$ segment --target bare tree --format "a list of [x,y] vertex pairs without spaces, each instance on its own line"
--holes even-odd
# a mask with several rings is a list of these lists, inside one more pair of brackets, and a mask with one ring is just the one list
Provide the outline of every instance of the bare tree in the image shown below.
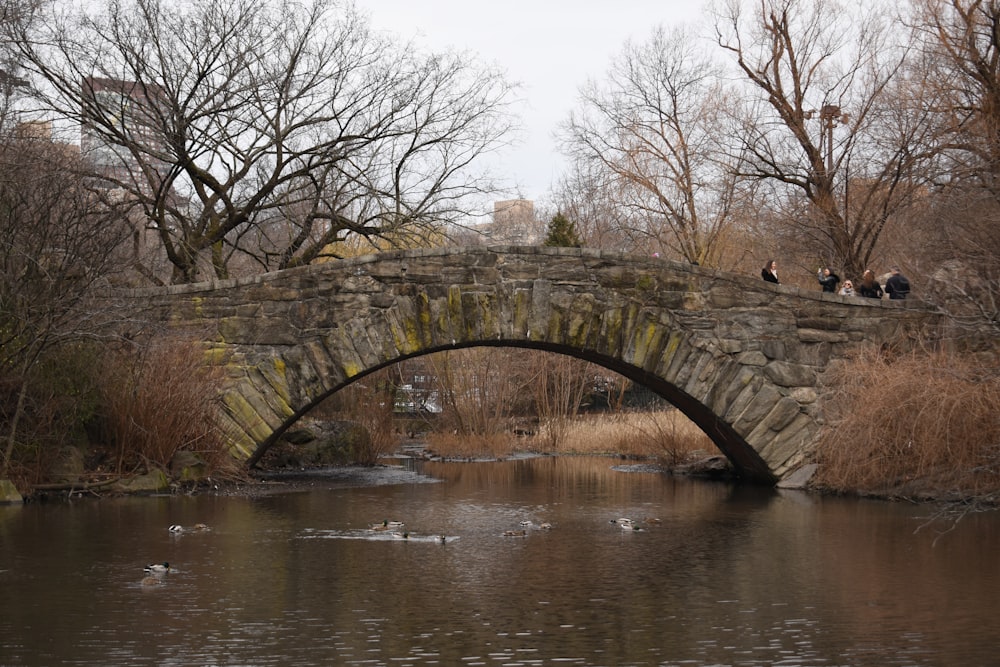
[[79,158],[70,146],[55,144],[31,132],[0,136],[0,332],[0,384],[2,391],[0,422],[4,431],[3,458],[0,475],[7,470],[16,445],[39,361],[53,351],[95,336],[104,330],[107,314],[87,304],[95,286],[103,285],[123,263],[119,249],[131,234],[114,202],[98,200],[84,187],[79,177]]
[[731,0],[717,9],[715,26],[718,44],[731,55],[744,79],[757,94],[738,107],[735,116],[746,157],[744,174],[770,184],[769,200],[782,204],[786,218],[815,249],[817,262],[844,268],[848,276],[859,275],[869,265],[888,220],[904,215],[927,183],[927,166],[933,155],[927,112],[900,82],[906,51],[907,36],[892,19],[892,12],[880,3],[853,3],[850,8],[825,0],[762,0],[746,13],[740,1]]
[[996,30],[1000,19],[1000,3],[993,0],[914,0],[911,18],[917,38],[918,57],[912,59],[911,67],[914,92],[933,113],[944,162],[942,172],[948,178],[941,183],[986,191],[1000,201],[1000,33]]
[[105,184],[128,191],[172,263],[175,281],[194,281],[207,265],[217,276],[226,276],[233,255],[250,255],[263,271],[306,263],[328,254],[331,244],[354,235],[371,240],[418,234],[467,213],[471,196],[490,189],[490,182],[474,170],[477,158],[503,140],[511,124],[506,111],[511,87],[498,71],[480,67],[465,54],[423,54],[410,45],[400,46],[370,32],[365,20],[349,4],[326,0],[305,2],[113,0],[91,11],[71,12],[54,3],[34,26],[9,28],[7,39],[18,48],[46,106],[56,116],[78,120],[83,129],[84,147]]
[[489,347],[482,347],[443,352],[428,357],[429,368],[439,384],[445,418],[452,421],[455,432],[465,435],[494,436],[504,432],[510,425],[511,416],[518,413],[529,393],[524,365],[525,354],[513,349]]
[[581,111],[572,115],[563,127],[564,149],[575,162],[586,164],[590,173],[605,173],[605,184],[615,190],[615,198],[626,211],[628,235],[647,237],[647,244],[693,263],[716,265],[716,242],[729,222],[734,201],[739,195],[739,183],[734,177],[734,151],[723,148],[725,118],[722,113],[729,97],[716,67],[703,53],[685,27],[667,31],[659,27],[644,44],[627,44],[601,83],[591,82],[581,92]]
[[1000,217],[1000,31],[1000,3],[995,0],[915,0],[909,18],[917,35],[915,52],[919,55],[911,60],[913,92],[931,112],[939,152],[940,168],[934,197],[924,214],[929,237],[925,246],[935,284],[931,297],[951,315],[951,322],[967,341],[974,341],[978,333],[990,348],[1000,327],[1000,246],[996,232]]
[[530,355],[532,362],[531,367],[535,372],[532,384],[534,404],[542,429],[542,433],[549,451],[553,451],[563,442],[567,430],[572,420],[577,417],[585,397],[595,387],[595,379],[606,374],[600,367],[568,356],[547,352],[533,351]]
[[600,166],[572,160],[568,171],[560,179],[555,189],[556,208],[574,221],[578,232],[585,246],[623,252],[651,253],[653,245],[646,234],[635,234],[629,221],[629,213],[618,202],[619,181]]

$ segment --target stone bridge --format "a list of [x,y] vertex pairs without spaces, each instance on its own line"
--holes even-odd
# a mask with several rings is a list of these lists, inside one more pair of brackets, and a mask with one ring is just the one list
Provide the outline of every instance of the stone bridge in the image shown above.
[[252,465],[291,426],[326,397],[368,373],[407,358],[445,350],[482,345],[532,348],[574,356],[601,365],[649,388],[677,407],[706,433],[746,479],[772,483],[788,475],[809,458],[822,423],[827,370],[861,344],[904,343],[937,324],[935,313],[920,304],[845,297],[770,284],[759,279],[668,261],[586,249],[531,247],[475,247],[392,252],[303,267],[237,280],[130,291],[134,306],[144,320],[168,323],[170,328],[207,341],[213,362],[226,365],[219,417],[233,445]]

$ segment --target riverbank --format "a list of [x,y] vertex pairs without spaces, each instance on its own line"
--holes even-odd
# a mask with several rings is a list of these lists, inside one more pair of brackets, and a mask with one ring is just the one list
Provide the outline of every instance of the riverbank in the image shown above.
[[[704,434],[675,410],[617,415],[585,416],[547,428],[535,428],[523,434],[481,438],[400,429],[393,444],[385,446],[375,465],[353,465],[333,437],[328,445],[338,456],[313,458],[323,450],[323,428],[317,424],[303,425],[303,431],[313,429],[313,436],[280,443],[261,462],[260,467],[250,471],[234,464],[224,469],[200,467],[195,458],[184,456],[168,471],[153,469],[139,475],[119,476],[101,468],[81,468],[83,457],[77,457],[67,480],[34,486],[21,501],[19,495],[9,497],[8,502],[38,502],[126,495],[196,495],[201,494],[256,496],[320,487],[369,486],[418,482],[420,478],[398,462],[408,459],[461,462],[501,461],[522,457],[598,455],[609,459],[609,465],[622,472],[640,471],[731,482],[736,480],[734,470]],[[945,503],[976,508],[1000,507],[1000,498],[994,493],[968,493],[958,484],[955,471],[941,469],[938,474],[890,479],[881,484],[849,488],[831,486],[821,464],[818,473],[801,477],[791,486],[822,495],[837,495],[919,503]]]

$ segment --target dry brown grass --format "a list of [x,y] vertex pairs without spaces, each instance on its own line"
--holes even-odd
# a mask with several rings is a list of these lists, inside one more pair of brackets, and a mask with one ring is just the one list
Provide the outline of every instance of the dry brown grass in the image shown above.
[[821,466],[815,482],[829,490],[909,497],[983,497],[1000,492],[1000,369],[982,367],[978,362],[944,353],[919,353],[897,358],[870,351],[838,370],[834,379],[839,388],[818,453]]
[[213,411],[218,392],[216,373],[221,371],[204,366],[202,348],[189,340],[160,340],[140,349],[119,350],[108,354],[101,383],[101,430],[103,438],[113,451],[115,471],[123,472],[144,466],[167,468],[175,453],[182,449],[195,452],[210,465],[220,466],[229,459],[221,435],[216,429]]
[[717,451],[715,446],[708,437],[679,411],[671,409],[655,412],[636,412],[585,416],[573,421],[562,436],[561,453],[613,454],[645,458],[656,458],[667,464],[675,464],[688,460],[693,454]]
[[[557,439],[550,438],[544,425],[533,437],[519,437],[509,434],[489,436],[471,436],[446,433],[435,433],[428,436],[429,449],[439,455],[447,457],[505,457],[517,452],[542,452],[558,454],[618,455],[639,458],[655,458],[667,464],[675,464],[688,460],[694,453],[715,452],[715,446],[701,430],[676,410],[666,410],[658,412],[645,412],[587,415],[559,423],[560,434]],[[558,442],[553,451],[551,442]]]
[[430,432],[427,437],[427,447],[430,452],[446,458],[504,458],[516,452],[526,451],[525,440],[511,434],[462,434],[450,432]]

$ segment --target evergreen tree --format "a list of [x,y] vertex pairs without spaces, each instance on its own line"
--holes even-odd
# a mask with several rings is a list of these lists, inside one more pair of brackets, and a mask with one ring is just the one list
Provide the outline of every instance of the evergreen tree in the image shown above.
[[553,247],[581,247],[581,242],[577,234],[574,223],[564,216],[561,212],[557,212],[548,225],[548,232],[543,245]]

